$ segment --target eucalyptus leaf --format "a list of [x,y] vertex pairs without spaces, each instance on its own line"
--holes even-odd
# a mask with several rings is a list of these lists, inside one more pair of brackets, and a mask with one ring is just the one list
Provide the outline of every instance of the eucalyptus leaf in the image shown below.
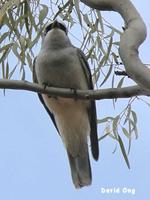
[[122,130],[125,136],[129,139],[131,139],[131,135],[127,130],[126,128],[122,127]]
[[44,8],[40,11],[39,18],[39,24],[43,24],[43,22],[46,17],[48,13],[48,7],[46,5],[42,4],[40,5]]
[[124,145],[122,140],[120,136],[118,134],[118,140],[122,154],[127,165],[130,170],[130,165],[127,154],[126,153]]

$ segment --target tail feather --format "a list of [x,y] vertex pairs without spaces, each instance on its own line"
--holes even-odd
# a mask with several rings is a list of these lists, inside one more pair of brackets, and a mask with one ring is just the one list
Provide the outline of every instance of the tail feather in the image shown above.
[[71,173],[73,182],[76,188],[81,188],[81,187],[90,185],[92,180],[91,168],[90,163],[88,151],[88,147],[84,148],[84,154],[82,151],[81,155],[79,151],[79,154],[75,157],[73,157],[67,150],[70,165]]

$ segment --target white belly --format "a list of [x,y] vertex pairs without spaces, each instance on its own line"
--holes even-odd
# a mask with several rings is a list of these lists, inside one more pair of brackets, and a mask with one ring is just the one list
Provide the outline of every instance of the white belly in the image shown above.
[[53,114],[58,128],[63,141],[66,147],[70,152],[71,150],[72,155],[76,155],[81,147],[81,143],[83,143],[83,140],[87,142],[87,136],[89,135],[90,131],[90,127],[88,114],[87,110],[88,106],[88,101],[83,100],[77,100],[66,98],[60,98],[56,99],[54,98],[50,98],[45,95],[43,95],[44,100],[47,106]]

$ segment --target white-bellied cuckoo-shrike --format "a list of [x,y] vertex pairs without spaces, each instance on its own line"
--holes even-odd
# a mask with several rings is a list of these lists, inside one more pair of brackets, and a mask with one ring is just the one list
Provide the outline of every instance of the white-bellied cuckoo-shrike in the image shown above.
[[[72,99],[73,98],[52,97],[44,94],[38,94],[39,97],[46,110],[50,116],[63,142],[67,152],[69,160],[73,182],[76,188],[79,188],[88,185],[90,185],[92,180],[91,169],[89,158],[88,147],[88,137],[89,135],[92,153],[95,160],[98,160],[99,153],[97,133],[97,128],[96,109],[94,100],[81,100],[76,98]],[[33,78],[34,82],[48,86],[56,87],[61,88],[70,88],[75,90],[79,89],[84,90],[93,89],[92,79],[90,69],[88,63],[84,54],[81,50],[73,46],[67,35],[67,29],[65,25],[61,22],[55,20],[55,21],[47,25],[45,29],[45,35],[42,42],[42,46],[40,51],[38,55],[35,60],[33,68]]]

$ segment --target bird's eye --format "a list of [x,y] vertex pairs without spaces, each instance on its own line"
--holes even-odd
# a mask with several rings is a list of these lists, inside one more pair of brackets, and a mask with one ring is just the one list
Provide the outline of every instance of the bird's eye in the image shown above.
[[67,29],[63,24],[59,23],[59,28],[65,32],[67,35]]
[[51,24],[49,25],[45,28],[44,36],[45,35],[52,29],[52,24]]

